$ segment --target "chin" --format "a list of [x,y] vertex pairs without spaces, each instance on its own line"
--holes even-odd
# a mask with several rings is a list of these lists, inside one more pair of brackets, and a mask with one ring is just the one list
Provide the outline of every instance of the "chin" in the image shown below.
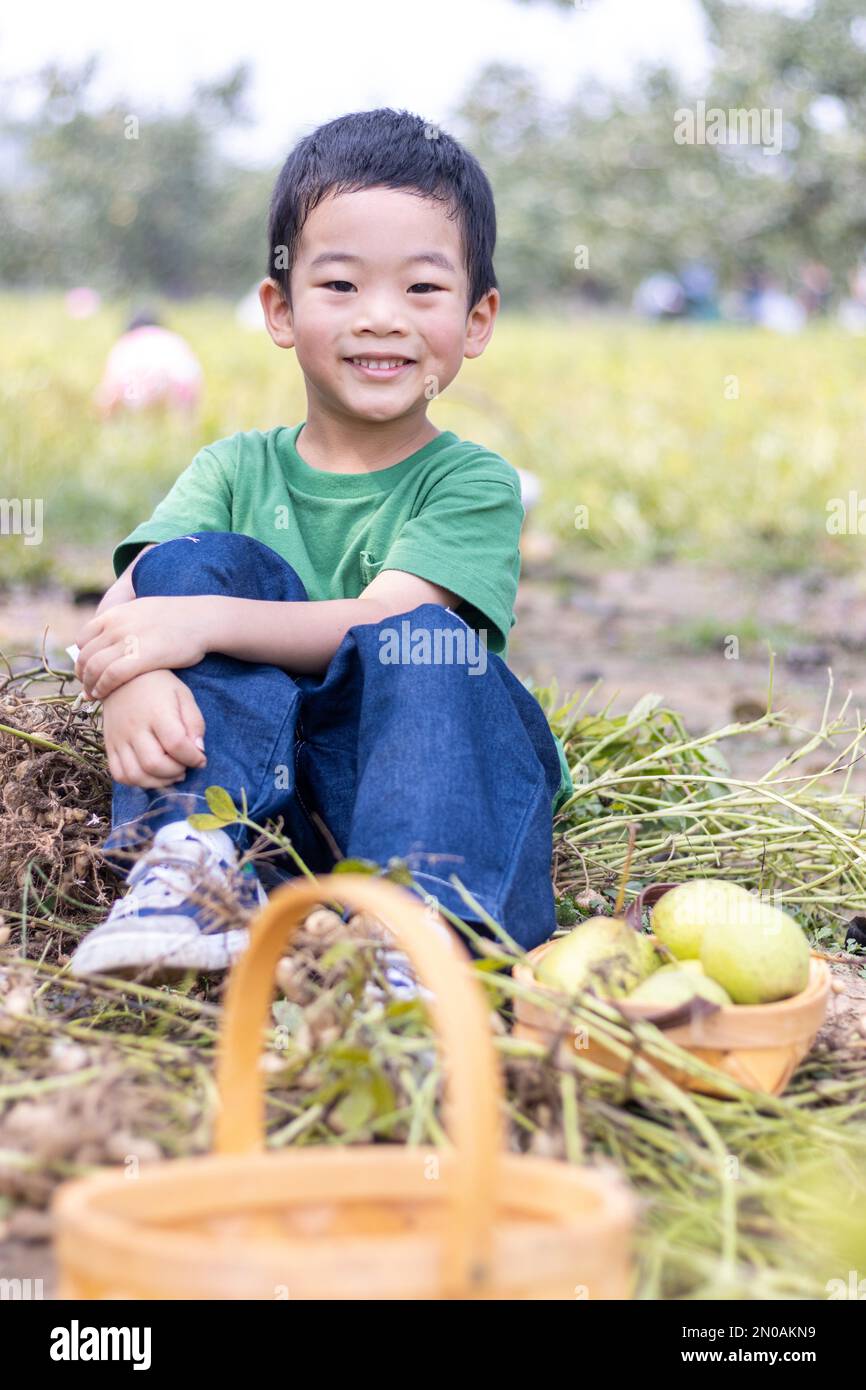
[[409,413],[412,409],[414,402],[410,401],[402,402],[386,402],[374,403],[362,401],[358,402],[344,402],[344,408],[353,415],[362,419],[384,423],[401,417]]

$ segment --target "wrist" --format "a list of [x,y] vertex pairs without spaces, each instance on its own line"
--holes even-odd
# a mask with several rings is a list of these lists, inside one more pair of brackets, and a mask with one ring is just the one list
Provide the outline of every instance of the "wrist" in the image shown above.
[[231,599],[217,595],[202,595],[185,601],[192,605],[192,625],[199,645],[204,655],[221,650],[220,637],[224,645],[230,632],[232,620]]

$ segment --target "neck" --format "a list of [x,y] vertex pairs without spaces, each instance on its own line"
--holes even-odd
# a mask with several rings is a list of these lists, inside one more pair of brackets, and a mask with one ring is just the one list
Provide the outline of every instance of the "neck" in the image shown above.
[[323,412],[308,398],[308,409],[306,421],[297,438],[297,449],[303,460],[319,470],[340,473],[358,473],[376,471],[392,466],[420,449],[441,433],[427,418],[423,411],[388,421],[373,421]]

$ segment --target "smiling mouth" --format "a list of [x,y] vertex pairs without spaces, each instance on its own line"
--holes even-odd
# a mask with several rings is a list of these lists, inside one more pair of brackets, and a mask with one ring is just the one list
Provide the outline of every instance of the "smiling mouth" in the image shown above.
[[344,358],[344,361],[371,376],[392,377],[408,367],[416,364],[414,359],[399,356],[381,357],[356,356]]

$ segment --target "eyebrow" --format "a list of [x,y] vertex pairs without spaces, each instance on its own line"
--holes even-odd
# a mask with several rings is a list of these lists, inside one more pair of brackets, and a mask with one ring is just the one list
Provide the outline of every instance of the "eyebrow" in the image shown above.
[[[455,268],[450,259],[442,253],[433,251],[426,251],[411,255],[405,258],[401,264],[405,266],[416,263],[424,263],[432,265],[446,271],[454,272]],[[310,269],[325,263],[337,261],[352,263],[362,262],[363,258],[351,253],[339,251],[329,251],[319,254],[310,264]]]

